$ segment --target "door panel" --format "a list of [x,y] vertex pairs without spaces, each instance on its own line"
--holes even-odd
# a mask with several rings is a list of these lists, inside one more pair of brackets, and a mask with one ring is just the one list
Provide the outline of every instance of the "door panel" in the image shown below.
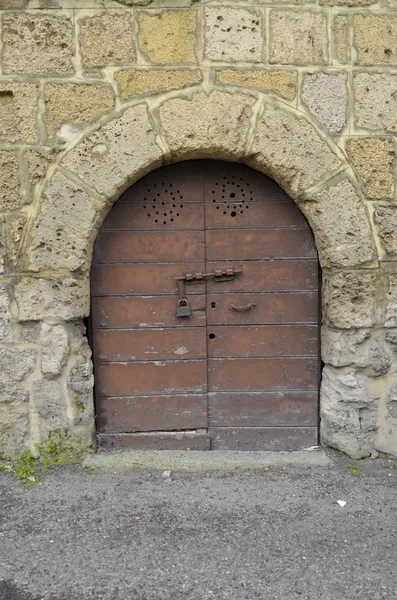
[[205,204],[205,220],[207,229],[217,228],[220,227],[220,220],[223,221],[222,225],[231,229],[235,227],[244,228],[266,228],[279,227],[291,229],[299,227],[307,228],[305,217],[295,204],[287,197],[287,200],[264,202],[253,202],[248,205],[239,206],[231,204],[226,206],[218,203],[209,203]]
[[257,451],[283,451],[287,450],[292,451],[317,445],[318,441],[317,427],[248,427],[246,428],[210,428],[209,431],[211,438],[211,449],[216,450]]

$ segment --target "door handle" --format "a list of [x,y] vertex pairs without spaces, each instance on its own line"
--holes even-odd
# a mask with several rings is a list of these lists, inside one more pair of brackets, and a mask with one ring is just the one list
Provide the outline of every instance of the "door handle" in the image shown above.
[[238,305],[230,304],[229,306],[229,310],[233,310],[239,312],[244,312],[256,307],[257,307],[257,303],[255,302],[244,305]]

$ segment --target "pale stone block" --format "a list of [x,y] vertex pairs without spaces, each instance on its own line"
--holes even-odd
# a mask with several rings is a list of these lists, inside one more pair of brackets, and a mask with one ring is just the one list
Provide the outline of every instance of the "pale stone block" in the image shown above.
[[280,64],[294,64],[301,65],[326,64],[328,60],[328,23],[326,14],[306,11],[296,12],[285,10],[271,10],[270,15],[270,51],[269,62]]
[[80,45],[83,65],[87,67],[98,67],[110,65],[117,65],[134,61],[135,55],[133,44],[133,27],[132,14],[128,12],[116,13],[104,13],[84,19],[81,24],[80,37]]
[[354,44],[357,54],[356,63],[362,65],[376,65],[380,64],[397,65],[397,17],[389,15],[384,15],[367,14],[367,15],[354,15]]
[[0,211],[12,211],[18,209],[20,205],[19,188],[17,155],[15,151],[0,150]]
[[20,247],[25,229],[27,219],[25,214],[16,214],[12,214],[6,215],[6,229],[8,234],[7,241],[7,246],[8,262],[10,266],[9,270],[15,272],[15,270],[19,270],[18,257]]
[[40,343],[41,345],[41,370],[44,375],[55,376],[60,374],[65,366],[69,355],[69,343],[67,330],[61,325],[51,325],[43,322],[41,329]]
[[299,194],[325,174],[338,168],[342,164],[340,160],[320,137],[314,128],[303,116],[268,105],[265,110],[257,126],[248,162],[275,179],[282,187],[286,187],[292,195]]
[[37,324],[24,324],[21,328],[20,333],[20,337],[21,341],[34,344],[37,342],[38,334],[38,328]]
[[232,62],[261,62],[264,39],[262,32],[262,17],[260,12],[256,9],[229,8],[206,8],[205,13],[205,55],[209,60]]
[[46,115],[45,120],[48,136],[52,137],[62,124],[83,125],[98,118],[106,112],[110,112],[114,105],[114,96],[112,88],[107,85],[79,84],[69,84],[58,83],[45,85],[45,109]]
[[28,169],[27,173],[29,182],[32,186],[36,185],[39,181],[45,177],[49,166],[56,156],[56,151],[49,148],[47,152],[40,152],[33,150],[29,150],[25,152],[25,157],[27,161]]
[[249,96],[214,91],[210,94],[201,93],[193,95],[192,99],[182,98],[168,100],[159,108],[159,113],[163,132],[174,155],[179,158],[183,157],[187,159],[204,157],[221,158],[236,158],[244,154],[245,141],[247,137],[252,105],[256,99]]
[[396,207],[377,205],[375,208],[375,221],[377,225],[379,235],[388,258],[395,260],[397,257],[397,211]]
[[350,140],[347,145],[348,154],[354,166],[363,185],[363,190],[370,198],[392,198],[394,195],[394,185],[395,155],[393,141],[379,138],[367,138],[361,139]]
[[0,142],[17,143],[36,143],[38,134],[37,131],[37,123],[38,89],[36,84],[32,83],[16,83],[0,83]]
[[9,384],[6,389],[0,390],[0,404],[11,404],[15,403],[18,404],[30,401],[29,400],[29,394],[27,390],[23,388],[18,386],[18,384]]
[[78,363],[72,368],[68,378],[68,387],[69,393],[75,407],[77,417],[76,424],[88,424],[93,423],[94,417],[94,404],[93,393],[94,379],[92,362],[88,356],[87,359]]
[[11,387],[17,383],[23,381],[25,377],[31,373],[35,368],[36,364],[36,352],[32,350],[27,350],[15,347],[4,347],[0,349],[0,363],[1,367],[0,374],[0,391],[6,391]]
[[91,250],[104,213],[104,208],[83,190],[60,172],[56,172],[46,187],[41,210],[32,233],[33,237],[30,249],[30,266],[33,271],[48,268],[63,268],[70,271],[89,268]]
[[238,86],[259,88],[262,91],[271,92],[275,93],[288,100],[293,100],[296,95],[297,73],[293,71],[282,70],[278,71],[263,69],[248,70],[246,69],[224,69],[216,71],[216,83],[221,84],[229,84]]
[[323,324],[321,331],[321,357],[324,363],[337,367],[353,366],[362,368],[368,366],[368,353],[364,343],[370,339],[370,328],[343,330],[339,330],[331,329]]
[[23,452],[28,444],[29,436],[29,406],[25,404],[19,405],[6,405],[0,405],[0,458],[5,459],[17,459]]
[[308,220],[314,233],[322,267],[339,266],[351,267],[372,261],[376,256],[372,239],[372,231],[365,205],[350,182],[345,179],[336,185],[323,190],[312,196],[309,202],[304,203],[301,208]]
[[385,315],[385,319],[384,323],[386,327],[397,327],[397,274],[389,273],[388,276],[389,286],[387,292],[386,299],[387,303]]
[[139,34],[138,41],[141,51],[150,62],[157,64],[196,63],[195,49],[196,25],[197,14],[195,10],[167,10],[160,13],[146,12],[142,12],[138,13]]
[[187,69],[175,70],[153,69],[125,69],[115,73],[115,79],[120,87],[122,99],[126,99],[135,95],[146,94],[152,92],[158,92],[179,89],[196,84],[201,83],[201,75],[200,71]]
[[394,133],[397,129],[397,75],[388,73],[367,73],[362,72],[354,74],[353,84],[354,86],[354,95],[355,117],[357,126],[363,128],[374,130],[388,130]]
[[17,13],[4,13],[3,18],[3,73],[33,74],[69,74],[73,72],[72,58],[73,54],[73,29],[71,20],[64,16],[57,15],[16,12]]
[[12,324],[12,320],[10,308],[10,299],[7,288],[8,287],[0,285],[0,342],[12,342],[14,337],[13,334]]
[[19,313],[18,318],[19,321],[37,321],[50,317],[55,319],[72,320],[88,316],[89,312],[90,302],[89,282],[88,278],[80,279],[75,279],[67,276],[61,279],[49,279],[30,277],[24,277],[15,285],[14,292]]
[[120,193],[145,174],[161,164],[162,152],[160,148],[156,143],[156,135],[150,122],[146,105],[141,104],[126,110],[122,115],[108,122],[99,129],[84,139],[76,148],[71,150],[62,161],[61,165],[73,171],[102,194],[115,199],[119,197]]
[[346,124],[347,102],[348,98],[347,93],[347,74],[332,74],[318,73],[320,74],[305,75],[302,93],[302,98],[310,111],[327,130],[333,135],[340,133],[344,128]]
[[374,324],[374,317],[378,279],[377,273],[370,270],[364,271],[350,271],[330,273],[323,272],[323,321],[330,327],[344,329],[368,327]]
[[51,431],[67,427],[68,423],[65,402],[62,393],[60,385],[57,381],[51,380],[38,380],[33,383],[32,388],[31,401],[38,417],[38,424],[41,440],[45,439]]
[[341,63],[345,63],[348,61],[349,53],[348,28],[348,18],[344,15],[338,15],[334,17],[332,35],[333,33],[333,58],[337,61]]

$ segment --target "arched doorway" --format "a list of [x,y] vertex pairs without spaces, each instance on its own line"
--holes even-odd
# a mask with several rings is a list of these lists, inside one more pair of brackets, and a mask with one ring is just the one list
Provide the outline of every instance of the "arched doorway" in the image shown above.
[[315,244],[308,224],[296,205],[278,185],[267,177],[240,164],[210,161],[192,161],[161,168],[142,179],[124,193],[106,218],[95,245],[91,280],[93,348],[96,383],[96,405],[99,442],[106,447],[177,449],[290,450],[317,444],[319,377],[319,319],[318,308],[319,270]]

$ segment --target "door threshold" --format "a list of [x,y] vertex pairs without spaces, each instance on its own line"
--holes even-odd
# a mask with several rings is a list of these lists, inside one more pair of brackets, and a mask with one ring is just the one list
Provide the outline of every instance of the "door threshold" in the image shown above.
[[334,464],[321,447],[316,449],[304,449],[300,451],[282,452],[258,451],[204,451],[196,450],[190,451],[182,450],[119,450],[111,452],[105,452],[101,451],[87,456],[83,463],[83,467],[92,472],[123,472],[134,469],[145,469],[193,472],[224,472],[278,470],[288,467],[328,467]]

